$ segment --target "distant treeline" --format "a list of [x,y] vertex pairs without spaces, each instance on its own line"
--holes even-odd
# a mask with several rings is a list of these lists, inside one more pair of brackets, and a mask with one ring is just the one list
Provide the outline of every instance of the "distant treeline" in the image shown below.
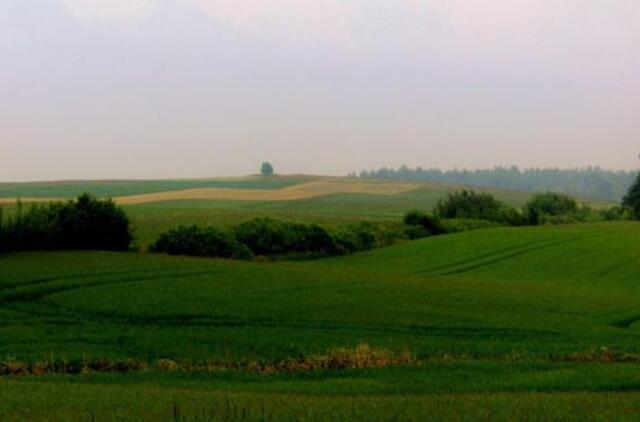
[[452,170],[444,171],[434,168],[424,169],[420,167],[413,169],[403,166],[397,169],[383,167],[377,170],[363,171],[358,175],[354,173],[350,177],[396,179],[441,182],[534,192],[544,192],[548,191],[573,195],[578,197],[613,201],[617,202],[621,200],[635,179],[637,172],[631,171],[619,171],[605,170],[598,167],[591,167],[576,169],[538,168],[528,168],[522,170],[515,166],[509,168],[503,167],[481,170]]

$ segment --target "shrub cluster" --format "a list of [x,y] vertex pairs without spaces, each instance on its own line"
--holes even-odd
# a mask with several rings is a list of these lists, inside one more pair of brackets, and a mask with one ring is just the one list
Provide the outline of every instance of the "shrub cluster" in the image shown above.
[[254,255],[247,246],[237,241],[233,237],[222,232],[210,227],[206,228],[200,228],[194,225],[192,226],[181,226],[160,235],[159,237],[150,247],[150,252],[163,252],[173,255],[186,255],[200,257],[216,257],[240,259],[251,259]]
[[566,195],[548,192],[536,194],[525,206],[524,213],[529,224],[533,225],[537,225],[549,223],[563,223],[578,220],[580,210],[576,200]]
[[443,227],[438,217],[418,210],[413,210],[406,213],[403,220],[405,225],[405,234],[410,239],[417,239],[446,233],[446,231]]
[[27,211],[23,211],[23,207],[19,203],[17,215],[4,221],[0,214],[0,252],[44,250],[99,250],[120,251],[130,249],[133,238],[130,221],[125,213],[110,200],[98,200],[85,193],[76,200],[63,203],[53,203],[42,205],[32,205]]
[[502,224],[485,220],[467,219],[441,219],[441,224],[446,233],[457,233],[466,231],[483,229],[494,228],[502,226]]
[[436,213],[440,218],[447,219],[459,219],[482,220],[515,226],[524,224],[523,216],[518,210],[503,203],[494,197],[492,194],[483,192],[479,193],[467,190],[462,190],[458,192],[448,193],[447,198],[438,202],[436,209]]
[[623,200],[623,207],[629,210],[632,216],[637,219],[640,219],[640,174],[639,174],[632,185],[629,189]]
[[400,239],[404,239],[405,235],[402,227],[398,225],[386,226],[383,227],[378,224],[371,223],[371,222],[364,221],[359,223],[350,225],[340,229],[333,235],[341,249],[345,253],[350,253],[369,250],[375,248],[391,245]]
[[315,224],[305,224],[289,222],[268,217],[266,218],[257,218],[239,225],[234,230],[235,238],[249,248],[255,255],[274,256],[289,254],[308,254],[329,256],[338,254],[339,248],[335,238],[325,229]]
[[579,204],[575,199],[567,195],[549,192],[536,194],[525,205],[522,210],[506,205],[488,193],[477,193],[470,191],[463,190],[459,192],[450,193],[445,200],[440,201],[437,205],[435,215],[440,217],[447,232],[499,225],[509,225],[513,226],[528,225],[563,224],[630,219],[632,214],[630,207],[619,206],[594,210],[588,206]]
[[186,227],[182,226],[162,234],[150,247],[151,252],[162,252],[175,255],[245,259],[250,259],[255,256],[282,257],[302,257],[306,258],[342,255],[386,245],[391,242],[389,233],[370,223],[365,222],[345,227],[335,231],[330,231],[316,224],[302,224],[267,217],[254,219],[235,226],[228,234],[211,227],[203,228],[195,226]]

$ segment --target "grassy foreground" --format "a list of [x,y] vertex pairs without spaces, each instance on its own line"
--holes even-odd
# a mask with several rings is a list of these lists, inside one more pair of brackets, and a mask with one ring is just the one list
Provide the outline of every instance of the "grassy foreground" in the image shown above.
[[[640,299],[637,280],[640,273],[640,224],[628,222],[556,227],[503,228],[475,231],[405,243],[356,255],[310,262],[243,262],[182,258],[142,254],[86,252],[12,254],[0,257],[0,355],[24,361],[114,359],[134,358],[150,363],[161,358],[182,362],[269,362],[323,353],[336,348],[352,348],[364,342],[386,350],[411,352],[416,361],[408,365],[368,369],[264,374],[242,370],[159,373],[153,370],[126,374],[55,375],[0,378],[0,420],[508,420],[519,419],[550,420],[635,420],[639,417],[640,377],[636,355],[640,354]],[[608,359],[602,347],[632,356],[631,360]]]
[[589,421],[635,421],[640,410],[640,394],[635,392],[628,393],[588,392],[546,393],[527,392],[523,393],[400,395],[366,395],[344,396],[271,393],[222,392],[201,386],[173,386],[133,382],[106,382],[94,383],[59,381],[0,381],[0,418],[4,421],[66,421],[73,420],[96,421],[235,421],[368,421],[394,420],[399,421],[503,421],[526,420]]

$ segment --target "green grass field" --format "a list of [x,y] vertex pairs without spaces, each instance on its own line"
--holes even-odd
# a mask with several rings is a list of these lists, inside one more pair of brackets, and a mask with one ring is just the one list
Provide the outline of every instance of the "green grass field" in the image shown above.
[[[558,227],[504,228],[474,231],[410,242],[351,256],[316,261],[252,263],[128,253],[77,252],[12,254],[0,257],[0,355],[27,361],[62,359],[135,358],[151,362],[163,358],[192,362],[276,361],[364,343],[389,350],[412,352],[419,363],[405,367],[264,375],[242,371],[111,374],[0,378],[0,417],[4,420],[39,419],[172,420],[176,412],[184,420],[213,420],[213,413],[223,420],[387,420],[513,420],[513,415],[536,420],[633,420],[639,418],[640,378],[637,363],[567,362],[562,358],[577,352],[597,351],[604,347],[628,353],[640,353],[640,300],[637,283],[640,272],[640,223],[609,223]],[[39,395],[26,400],[25,391]]]
[[0,198],[73,198],[84,193],[90,193],[98,197],[110,197],[134,195],[186,189],[203,188],[257,189],[277,189],[301,183],[308,178],[300,176],[284,177],[274,176],[267,178],[257,176],[232,179],[202,179],[148,180],[130,181],[126,180],[114,181],[69,181],[53,182],[9,183],[0,183]]
[[[640,299],[637,280],[640,273],[640,223],[620,222],[581,225],[486,229],[408,242],[346,257],[296,262],[246,262],[176,257],[143,253],[72,252],[0,254],[0,362],[140,361],[152,368],[141,372],[0,376],[0,420],[174,420],[307,420],[311,421],[430,420],[637,420],[640,416]],[[262,215],[335,227],[366,220],[393,227],[408,209],[431,209],[454,186],[426,185],[395,195],[340,193],[293,201],[247,200],[182,200],[123,206],[136,228],[136,243],[144,250],[160,233],[179,224],[212,225],[222,229]],[[127,195],[197,187],[225,187],[237,189],[277,189],[314,179],[285,177],[224,180],[0,185],[0,197],[71,197],[87,189],[99,196]],[[246,369],[252,361],[263,365],[321,355],[340,348],[352,349],[363,343],[380,350],[408,353],[414,358],[406,365],[363,369],[262,373]],[[517,192],[493,191],[504,202],[520,207],[531,195]],[[190,369],[164,373],[154,369],[154,362],[168,358]],[[211,362],[226,370],[203,371]],[[629,359],[605,359],[607,351]],[[5,216],[15,212],[16,206],[4,206]]]
[[[185,224],[211,225],[224,229],[256,217],[272,216],[295,221],[321,224],[330,227],[337,227],[365,220],[386,224],[392,224],[400,222],[405,212],[412,209],[432,210],[438,201],[445,197],[447,192],[460,187],[454,186],[439,185],[425,187],[395,195],[349,194],[333,194],[309,199],[289,201],[197,200],[173,201],[124,206],[136,228],[138,244],[144,248],[169,227]],[[494,190],[495,195],[506,203],[520,208],[532,195],[526,193]]]

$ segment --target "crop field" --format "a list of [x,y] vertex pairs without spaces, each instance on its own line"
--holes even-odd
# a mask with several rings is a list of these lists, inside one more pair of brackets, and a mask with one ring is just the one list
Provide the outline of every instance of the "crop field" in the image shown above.
[[[637,290],[640,271],[640,225],[631,221],[595,224],[487,229],[413,241],[350,256],[301,262],[248,262],[187,258],[137,253],[77,252],[20,253],[0,256],[0,356],[6,357],[5,366],[44,362],[138,362],[133,370],[77,374],[52,374],[0,377],[0,420],[294,420],[512,420],[515,414],[521,419],[592,420],[637,420],[640,409],[640,297]],[[157,213],[156,227],[143,228],[149,233],[182,219],[229,223],[232,209],[241,214],[296,215],[341,223],[370,208],[369,218],[389,220],[413,201],[433,201],[411,192],[397,209],[375,195],[365,197],[363,208],[348,206],[362,196],[330,196],[299,202],[291,210],[269,202],[175,202],[127,206],[136,224]],[[356,351],[365,344],[372,349],[411,357],[401,364],[378,364],[357,369],[277,370],[286,361],[306,362],[342,349]],[[178,367],[160,370],[165,359]]]
[[269,178],[251,177],[216,179],[153,180],[125,181],[70,181],[48,182],[12,183],[0,183],[0,198],[4,198],[5,202],[19,198],[34,198],[38,199],[57,198],[72,198],[84,193],[90,193],[99,197],[113,197],[139,195],[161,192],[208,188],[249,189],[257,190],[268,189],[278,189],[298,184],[308,180],[307,176],[296,176],[284,177],[274,176]]
[[[317,223],[330,227],[337,227],[365,220],[385,224],[397,224],[408,209],[431,209],[449,192],[464,187],[455,185],[420,182],[415,183],[374,181],[356,182],[350,179],[306,176],[278,176],[274,179],[254,177],[232,179],[177,181],[101,182],[68,182],[56,184],[0,184],[0,205],[4,204],[4,215],[11,215],[16,211],[15,200],[21,195],[23,202],[46,202],[54,198],[67,198],[86,191],[100,197],[112,197],[123,206],[135,225],[137,245],[144,249],[163,231],[181,224],[188,225],[192,224],[209,225],[224,229],[252,218],[270,216],[301,222]],[[484,189],[511,206],[521,206],[532,196],[528,193],[494,189]]]

